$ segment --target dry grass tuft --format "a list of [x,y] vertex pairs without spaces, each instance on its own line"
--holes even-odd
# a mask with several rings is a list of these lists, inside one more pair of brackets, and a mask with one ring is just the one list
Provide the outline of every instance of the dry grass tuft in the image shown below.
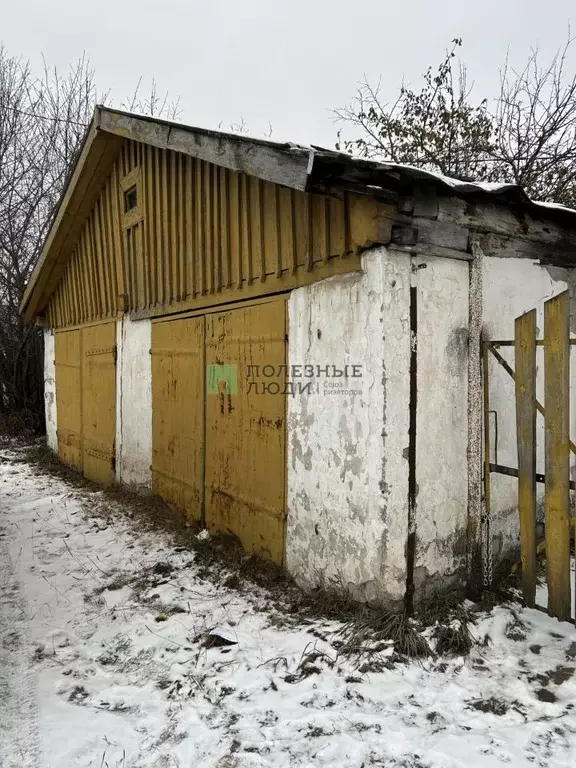
[[432,651],[426,639],[419,632],[415,621],[403,612],[390,612],[364,607],[363,616],[353,616],[348,622],[343,632],[344,642],[339,651],[348,655],[356,654],[360,656],[370,652],[381,651],[388,647],[393,646],[395,653],[412,658],[418,658],[432,655]]
[[436,640],[436,646],[435,650],[438,655],[446,656],[461,656],[468,655],[474,643],[473,638],[468,627],[468,623],[464,621],[459,621],[458,626],[444,625],[438,625],[434,631],[434,636]]

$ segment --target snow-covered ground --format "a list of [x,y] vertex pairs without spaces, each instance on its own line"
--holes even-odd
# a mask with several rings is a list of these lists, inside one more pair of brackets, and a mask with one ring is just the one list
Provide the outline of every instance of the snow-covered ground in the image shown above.
[[170,536],[143,530],[125,517],[92,515],[101,493],[79,488],[19,459],[17,449],[0,449],[0,766],[49,768],[138,766],[216,768],[312,766],[400,766],[407,767],[574,766],[576,759],[576,636],[572,627],[518,606],[501,606],[481,615],[472,630],[478,643],[467,658],[432,658],[406,663],[394,661],[388,646],[366,661],[338,656],[339,623],[320,620],[286,624],[262,588],[240,590],[211,579],[193,553],[171,543]]

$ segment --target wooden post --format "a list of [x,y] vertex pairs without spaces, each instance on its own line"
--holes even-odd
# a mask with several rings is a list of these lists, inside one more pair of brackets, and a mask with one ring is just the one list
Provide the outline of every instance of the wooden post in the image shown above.
[[523,597],[527,606],[534,607],[536,595],[536,412],[536,310],[532,310],[517,318],[515,322],[515,376],[518,465],[518,505],[519,509]]
[[483,454],[484,484],[484,512],[481,535],[482,545],[487,551],[483,551],[483,587],[490,587],[492,580],[491,566],[486,573],[484,563],[491,560],[492,539],[490,526],[491,518],[491,458],[490,454],[491,446],[490,415],[490,390],[489,367],[489,345],[485,341],[482,345],[483,400],[484,450]]
[[569,620],[571,615],[569,495],[569,295],[566,291],[545,303],[545,433],[546,484],[545,489],[545,529],[547,562],[548,612],[561,620]]

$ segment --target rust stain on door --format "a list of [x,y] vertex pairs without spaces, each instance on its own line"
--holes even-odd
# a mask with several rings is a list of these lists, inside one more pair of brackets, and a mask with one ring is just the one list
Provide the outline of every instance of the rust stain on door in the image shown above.
[[82,410],[83,456],[84,473],[87,478],[105,484],[112,484],[115,479],[116,392],[116,321],[82,328]]
[[193,519],[199,520],[203,518],[204,475],[204,317],[195,317],[156,323],[152,324],[152,480],[154,492],[188,512]]
[[58,454],[63,462],[82,471],[83,463],[82,417],[81,408],[81,330],[76,330],[55,332],[55,355],[56,385]]
[[238,537],[246,550],[278,563],[282,563],[284,547],[285,509],[285,410],[286,320],[285,301],[281,299],[206,316],[206,364],[208,384],[206,398],[206,523],[211,530],[233,533]]

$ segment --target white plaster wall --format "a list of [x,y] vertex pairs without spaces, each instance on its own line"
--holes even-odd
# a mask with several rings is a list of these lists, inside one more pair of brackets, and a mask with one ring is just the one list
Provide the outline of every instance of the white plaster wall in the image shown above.
[[[410,331],[409,324],[410,256],[403,254],[388,254],[385,248],[378,248],[364,255],[361,272],[335,277],[292,292],[289,303],[289,365],[332,366],[361,365],[362,378],[337,379],[313,378],[313,392],[288,397],[288,510],[286,552],[287,568],[304,588],[319,586],[344,588],[360,600],[402,600],[405,586],[405,548],[407,524],[407,507]],[[337,382],[359,394],[335,394],[327,384]],[[306,384],[311,379],[293,379]]]
[[50,449],[56,452],[58,451],[57,430],[57,412],[56,389],[55,360],[54,333],[51,329],[44,329],[44,383],[45,417],[47,444]]
[[118,482],[131,485],[141,490],[151,490],[152,427],[151,354],[151,320],[132,321],[126,316],[117,322],[117,423],[116,446],[116,472]]
[[416,524],[415,586],[418,593],[433,590],[438,580],[446,581],[465,569],[468,487],[467,447],[468,443],[468,364],[469,266],[467,262],[441,258],[429,257],[414,259],[414,283],[417,289],[417,357]]
[[[545,301],[568,288],[569,276],[567,269],[546,268],[535,262],[523,259],[483,257],[483,334],[485,339],[514,339],[514,318],[536,307],[538,336],[542,339],[544,330],[543,307]],[[489,364],[490,378],[490,409],[497,413],[491,415],[491,460],[510,467],[517,467],[515,397],[513,380],[491,356]],[[519,528],[517,508],[517,479],[492,473],[491,478],[491,497],[493,553],[496,561],[511,554],[519,544]],[[537,471],[544,472],[544,419],[537,414]],[[537,397],[543,404],[543,348],[537,349]],[[514,349],[500,348],[500,353],[514,367]],[[537,488],[539,500],[543,497],[544,487],[540,484]],[[495,430],[496,418],[498,427],[497,444]],[[572,408],[573,417],[576,410]]]

